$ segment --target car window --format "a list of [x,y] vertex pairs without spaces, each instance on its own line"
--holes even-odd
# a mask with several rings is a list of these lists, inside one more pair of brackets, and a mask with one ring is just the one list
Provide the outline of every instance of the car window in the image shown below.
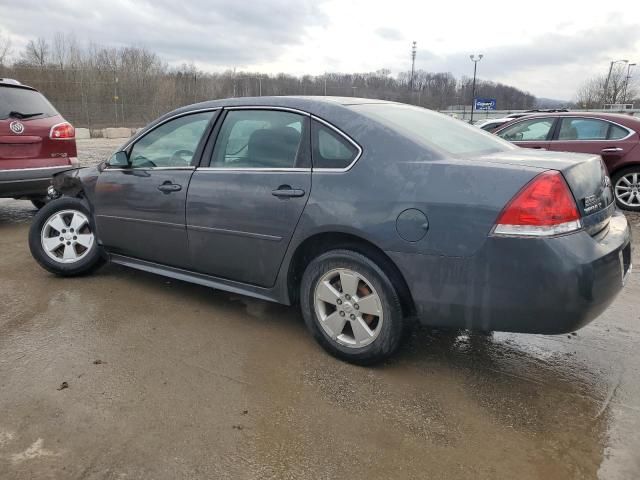
[[129,157],[132,167],[144,168],[163,167],[181,167],[190,166],[195,152],[203,134],[209,122],[216,112],[210,111],[183,116],[165,123],[146,134],[133,145]]
[[4,87],[0,86],[0,120],[9,118],[12,111],[27,115],[30,118],[43,118],[58,115],[58,113],[55,109],[43,95],[38,92],[29,89],[12,87]]
[[554,121],[554,118],[546,118],[542,119],[535,119],[525,120],[511,126],[500,132],[498,135],[502,138],[509,141],[542,141],[546,140]]
[[232,110],[227,113],[218,136],[210,166],[218,168],[293,168],[300,165],[304,152],[309,150],[302,147],[306,122],[306,117],[295,113],[273,110]]
[[602,140],[606,139],[610,123],[602,120],[585,118],[562,118],[560,128],[558,135],[558,140]]
[[509,150],[517,148],[495,136],[465,122],[424,108],[407,105],[388,103],[373,103],[353,105],[348,108],[360,113],[416,142],[421,144],[434,151],[452,155],[468,156]]
[[607,138],[611,140],[616,140],[624,138],[628,136],[630,132],[626,129],[614,124],[611,124],[608,136]]
[[358,148],[341,135],[329,128],[314,120],[313,133],[312,132],[313,145],[312,156],[314,168],[346,168],[354,161],[359,152]]

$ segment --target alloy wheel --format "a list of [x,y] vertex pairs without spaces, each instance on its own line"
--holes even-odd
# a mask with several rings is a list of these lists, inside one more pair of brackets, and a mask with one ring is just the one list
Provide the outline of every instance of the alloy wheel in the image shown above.
[[317,283],[314,293],[314,306],[317,317],[325,333],[338,343],[344,346],[352,348],[362,348],[372,343],[380,333],[384,318],[382,306],[380,297],[371,283],[366,277],[359,273],[348,269],[338,268],[330,271],[323,275]]
[[640,207],[640,173],[636,172],[631,172],[620,177],[617,181],[614,187],[617,200],[624,205],[628,207]]
[[86,256],[94,244],[95,239],[86,215],[76,210],[64,210],[55,213],[46,220],[41,232],[41,241],[42,247],[47,256],[60,263],[74,263],[79,261]]

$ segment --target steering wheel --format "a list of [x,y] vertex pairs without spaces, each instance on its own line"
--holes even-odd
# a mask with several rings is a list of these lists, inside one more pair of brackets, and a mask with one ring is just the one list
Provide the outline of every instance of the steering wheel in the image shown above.
[[[189,150],[183,149],[175,152],[173,154],[171,158],[171,163],[176,163],[180,161],[184,162],[185,164],[189,165],[194,154],[195,153]],[[189,156],[189,158],[187,159],[183,158],[183,156]]]

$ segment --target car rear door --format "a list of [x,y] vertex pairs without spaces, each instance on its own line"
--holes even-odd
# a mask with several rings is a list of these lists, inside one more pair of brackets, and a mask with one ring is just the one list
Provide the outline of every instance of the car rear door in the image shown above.
[[203,157],[203,164],[195,170],[189,188],[187,200],[187,228],[192,263],[198,272],[264,287],[273,285],[290,240],[310,194],[311,186],[309,115],[299,112],[274,108],[232,108],[227,110],[215,134],[215,143],[210,142]]
[[[203,149],[206,137],[215,116],[215,111],[203,111],[172,118],[162,123],[138,139],[126,149],[126,156],[115,155],[108,166],[98,177],[95,193],[95,217],[98,237],[103,246],[110,252],[175,267],[190,268],[188,244],[185,222],[186,196],[190,179]],[[124,157],[124,163],[117,160]]]
[[560,117],[560,122],[553,139],[550,143],[549,149],[555,151],[561,151],[596,154],[601,155],[610,172],[614,170],[616,165],[621,161],[627,153],[637,145],[638,141],[637,134],[622,126],[603,119],[588,117]]
[[548,149],[555,124],[555,118],[551,117],[536,117],[534,118],[526,118],[510,124],[496,133],[500,137],[521,147],[537,149]]

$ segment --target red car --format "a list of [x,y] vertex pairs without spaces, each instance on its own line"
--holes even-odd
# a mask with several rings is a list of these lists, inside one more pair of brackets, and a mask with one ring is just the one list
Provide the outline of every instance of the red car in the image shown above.
[[38,209],[46,203],[48,186],[52,175],[72,167],[78,164],[74,127],[63,118],[39,91],[13,80],[0,78],[0,197],[9,198],[30,199]]
[[627,210],[640,211],[640,128],[640,119],[626,115],[616,114],[579,112],[537,114],[515,120],[500,127],[494,133],[504,139],[523,147],[558,151],[600,154],[608,169],[614,189],[616,201],[619,207]]

